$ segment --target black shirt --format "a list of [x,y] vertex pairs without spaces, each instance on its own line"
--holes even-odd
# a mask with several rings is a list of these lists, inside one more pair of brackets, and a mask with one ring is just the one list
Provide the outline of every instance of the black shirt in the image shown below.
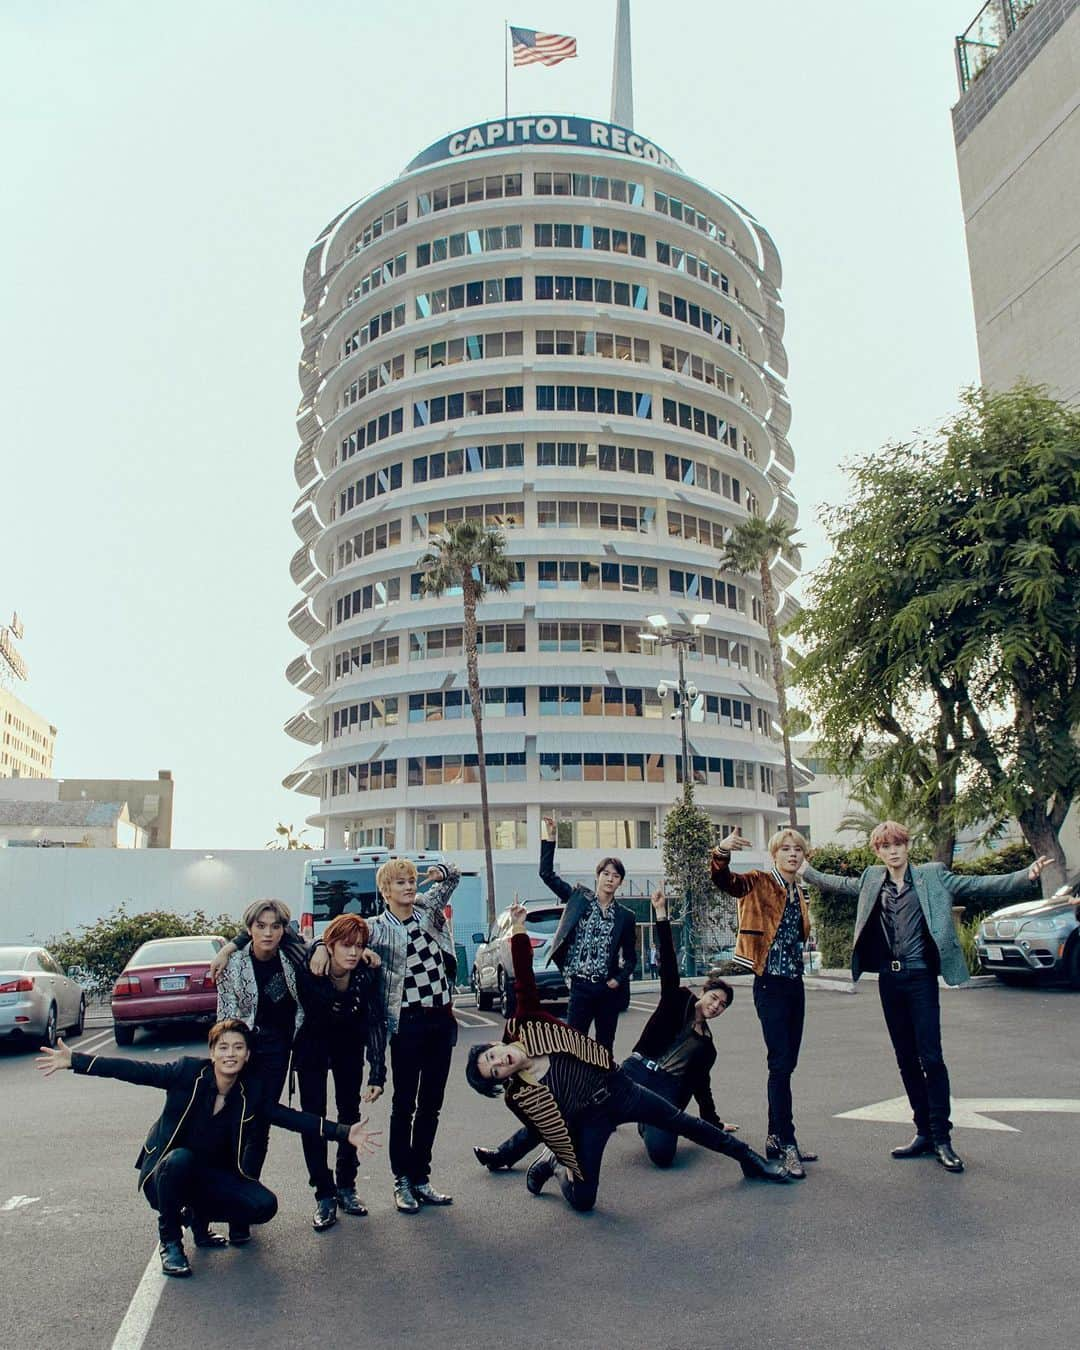
[[215,1114],[213,1110],[217,1095],[216,1081],[211,1074],[208,1083],[202,1086],[186,1115],[175,1145],[190,1149],[204,1165],[226,1169],[234,1168],[233,1147],[236,1133],[235,1116],[240,1098],[240,1093],[235,1085],[227,1095],[221,1110]]
[[910,967],[929,966],[928,949],[929,935],[909,867],[899,887],[887,872],[881,891],[880,904],[881,923],[887,949],[894,959],[902,960]]
[[256,1012],[256,1028],[261,1034],[291,1042],[294,1033],[296,1016],[296,1005],[285,979],[279,954],[275,954],[270,960],[264,961],[253,958],[252,965],[258,990],[258,1000]]

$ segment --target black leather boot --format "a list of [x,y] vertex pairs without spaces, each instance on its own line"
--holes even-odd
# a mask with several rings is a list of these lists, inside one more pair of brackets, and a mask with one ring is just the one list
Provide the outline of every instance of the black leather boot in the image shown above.
[[924,1156],[930,1154],[935,1150],[930,1138],[918,1132],[908,1145],[891,1149],[891,1156],[895,1159],[906,1159]]
[[183,1248],[181,1223],[159,1217],[159,1253],[163,1275],[175,1278],[183,1278],[192,1275],[191,1268]]
[[529,1168],[526,1175],[526,1182],[527,1188],[531,1194],[538,1195],[542,1192],[543,1188],[555,1173],[556,1165],[556,1160],[554,1156],[549,1150],[545,1149]]
[[510,1166],[504,1161],[500,1150],[478,1146],[474,1146],[473,1151],[477,1161],[492,1171],[498,1170]]
[[728,1150],[728,1155],[738,1162],[745,1177],[786,1184],[794,1180],[783,1161],[768,1161],[742,1141],[731,1141],[739,1143],[739,1147]]
[[964,1172],[964,1164],[962,1160],[954,1151],[950,1142],[946,1141],[937,1143],[932,1147],[938,1163],[948,1171],[955,1173]]
[[331,1196],[317,1199],[312,1221],[312,1227],[317,1232],[325,1231],[337,1223],[337,1207],[335,1198]]
[[189,1210],[185,1209],[183,1213],[183,1223],[190,1229],[195,1246],[201,1249],[211,1249],[224,1247],[228,1245],[228,1239],[224,1236],[211,1229],[207,1220],[194,1214]]

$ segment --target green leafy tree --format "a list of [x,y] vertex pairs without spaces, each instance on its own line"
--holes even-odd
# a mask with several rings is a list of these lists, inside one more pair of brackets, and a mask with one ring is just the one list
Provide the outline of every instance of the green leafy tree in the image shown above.
[[424,595],[440,596],[459,589],[463,600],[464,620],[464,639],[468,687],[477,749],[483,838],[487,884],[486,909],[489,928],[497,916],[486,767],[483,733],[483,703],[478,671],[477,630],[477,606],[485,597],[489,589],[505,593],[516,576],[515,564],[505,555],[505,538],[500,531],[467,520],[456,524],[436,538],[418,563],[424,573],[422,587]]
[[777,555],[783,553],[797,560],[801,545],[794,543],[795,530],[787,520],[775,515],[769,522],[753,516],[733,529],[718,563],[719,570],[757,576],[761,587],[782,739],[789,822],[793,828],[797,825],[794,773],[790,746],[791,726],[788,710],[785,671],[777,619],[777,600],[771,569]]
[[834,554],[813,577],[798,632],[806,649],[795,674],[816,715],[826,755],[835,762],[856,763],[882,736],[916,785],[929,818],[935,857],[950,863],[957,827],[976,820],[1015,817],[1032,851],[1054,859],[1043,873],[1044,894],[1062,884],[1066,865],[1058,834],[1080,786],[1080,604],[1080,414],[1028,385],[1006,392],[966,391],[960,413],[930,442],[895,446],[855,463],[851,497],[827,516]]
[[716,905],[722,905],[712,885],[709,868],[709,855],[715,839],[715,828],[707,813],[694,803],[692,785],[686,781],[681,799],[668,811],[664,821],[662,850],[666,883],[671,886],[678,903],[677,915],[682,919],[682,964],[687,973],[693,973],[695,936],[704,933],[707,919]]
[[229,940],[240,931],[240,923],[225,915],[209,918],[201,909],[182,916],[158,910],[130,915],[123,904],[92,925],[83,925],[78,933],[67,931],[50,939],[46,946],[64,967],[78,969],[81,981],[96,992],[107,993],[134,953],[144,942],[159,938],[186,936],[220,935]]

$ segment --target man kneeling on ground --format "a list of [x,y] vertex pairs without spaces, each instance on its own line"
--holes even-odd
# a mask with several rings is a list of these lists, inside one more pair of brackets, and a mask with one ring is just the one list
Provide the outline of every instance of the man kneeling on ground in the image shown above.
[[226,1238],[209,1228],[212,1220],[244,1225],[268,1223],[277,1212],[277,1198],[267,1187],[243,1173],[239,1162],[248,1134],[260,1125],[276,1125],[306,1136],[349,1142],[360,1153],[375,1152],[379,1132],[368,1131],[364,1120],[349,1126],[281,1106],[260,1093],[258,1083],[246,1083],[244,1072],[251,1054],[251,1030],[237,1018],[217,1022],[208,1033],[209,1059],[184,1058],[165,1063],[73,1053],[61,1038],[55,1050],[44,1046],[35,1066],[47,1076],[67,1068],[80,1075],[118,1079],[129,1083],[160,1088],[166,1092],[165,1108],[150,1130],[136,1162],[139,1172],[139,1189],[158,1213],[159,1251],[164,1275],[184,1278],[192,1273],[183,1247],[182,1228],[190,1227],[197,1248],[226,1246]]

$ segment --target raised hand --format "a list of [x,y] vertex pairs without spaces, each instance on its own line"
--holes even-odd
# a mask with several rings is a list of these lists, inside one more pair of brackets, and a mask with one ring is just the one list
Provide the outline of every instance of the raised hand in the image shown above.
[[1038,879],[1044,869],[1054,861],[1052,857],[1044,855],[1037,858],[1030,867],[1028,874],[1029,880],[1034,881]]
[[667,918],[667,909],[665,893],[662,888],[657,888],[654,892],[651,898],[651,902],[655,917],[659,921]]
[[228,962],[237,949],[231,941],[225,944],[214,956],[209,967],[209,974],[214,983],[218,984]]
[[62,1038],[58,1038],[56,1048],[52,1049],[46,1046],[40,1047],[42,1053],[35,1061],[35,1067],[47,1077],[58,1071],[72,1069],[72,1053]]
[[516,893],[515,894],[514,901],[510,907],[510,913],[513,929],[516,931],[523,931],[527,915],[527,910],[525,905],[521,903]]
[[363,1118],[350,1127],[348,1135],[348,1142],[353,1145],[358,1155],[373,1154],[381,1145],[381,1130],[372,1131],[367,1129],[367,1118]]
[[382,1095],[384,1090],[381,1085],[370,1085],[364,1092],[361,1099],[366,1103],[373,1103]]
[[[729,852],[729,853],[752,847],[751,843],[737,831],[733,831],[724,837],[716,848]],[[712,850],[715,854],[716,849]]]
[[440,882],[443,878],[443,869],[437,865],[431,865],[428,869],[424,879],[425,884]]
[[547,816],[543,818],[543,835],[544,839],[551,842],[555,842],[557,837],[556,821],[553,817]]

